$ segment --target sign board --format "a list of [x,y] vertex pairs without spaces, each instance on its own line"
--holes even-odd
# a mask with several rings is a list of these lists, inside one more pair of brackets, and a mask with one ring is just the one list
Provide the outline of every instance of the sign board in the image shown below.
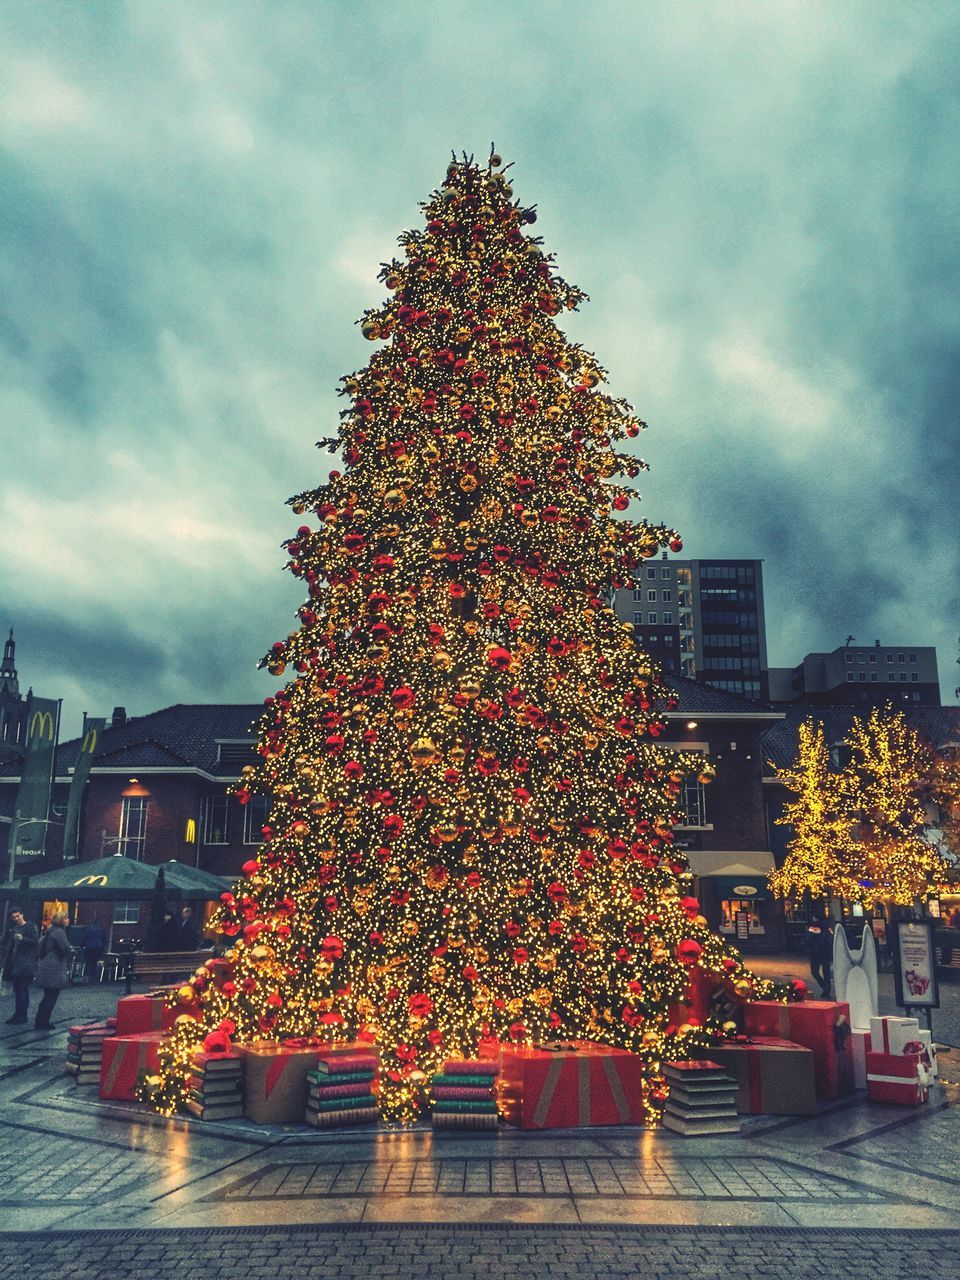
[[745,941],[749,940],[749,934],[750,916],[748,912],[738,911],[735,914],[735,930],[737,941]]
[[732,892],[736,897],[747,898],[755,896],[758,892],[758,886],[747,884],[739,884],[733,886]]
[[886,920],[880,916],[870,921],[870,925],[876,941],[879,946],[885,946],[887,941],[887,927]]
[[896,1005],[906,1008],[940,1008],[932,920],[919,922],[900,921],[892,923],[895,988]]

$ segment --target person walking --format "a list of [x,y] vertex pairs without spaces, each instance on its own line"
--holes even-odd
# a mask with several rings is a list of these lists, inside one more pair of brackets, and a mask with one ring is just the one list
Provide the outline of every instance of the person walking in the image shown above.
[[821,996],[824,1000],[829,997],[831,984],[831,972],[833,945],[833,931],[828,921],[821,914],[814,913],[811,918],[805,934],[810,960],[811,975],[821,988]]
[[43,990],[43,996],[38,1007],[34,1026],[36,1030],[52,1030],[53,1024],[49,1021],[61,990],[68,985],[69,970],[72,952],[66,931],[69,921],[69,912],[61,911],[54,915],[48,928],[40,939],[38,951],[39,957],[36,969],[36,982]]
[[5,932],[2,945],[3,951],[2,971],[4,980],[9,980],[13,987],[15,1003],[13,1016],[6,1020],[8,1025],[26,1024],[28,1020],[29,1000],[29,988],[37,967],[39,935],[36,925],[26,920],[23,911],[15,909],[11,912],[9,925]]

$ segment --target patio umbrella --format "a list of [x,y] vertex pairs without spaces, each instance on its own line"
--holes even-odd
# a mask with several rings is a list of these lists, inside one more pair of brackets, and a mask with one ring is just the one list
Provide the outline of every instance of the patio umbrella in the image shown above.
[[[88,862],[72,862],[54,870],[29,876],[29,899],[71,901],[108,900],[147,901],[152,899],[156,888],[158,866],[118,855]],[[184,866],[172,860],[164,864],[167,897],[215,900],[229,886],[227,881],[197,869]],[[21,892],[15,885],[8,884],[0,887],[0,893],[8,895]]]

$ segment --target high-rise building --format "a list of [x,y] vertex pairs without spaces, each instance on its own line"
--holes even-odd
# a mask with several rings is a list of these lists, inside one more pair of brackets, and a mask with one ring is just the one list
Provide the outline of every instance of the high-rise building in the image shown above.
[[748,699],[764,700],[768,697],[766,644],[761,561],[724,559],[668,559],[665,552],[662,559],[647,561],[636,569],[633,586],[615,591],[614,607],[618,616],[634,624],[638,643],[666,669]]
[[936,648],[912,645],[882,646],[878,639],[872,646],[859,646],[850,642],[830,652],[808,653],[799,665],[793,668],[771,668],[770,673],[770,699],[778,703],[841,704],[879,705],[887,702],[934,707],[941,705]]

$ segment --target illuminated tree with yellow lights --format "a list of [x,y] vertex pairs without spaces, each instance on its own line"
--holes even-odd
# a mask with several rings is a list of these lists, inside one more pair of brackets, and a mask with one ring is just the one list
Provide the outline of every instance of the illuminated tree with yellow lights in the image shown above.
[[777,769],[777,777],[796,798],[786,804],[777,824],[790,826],[793,832],[784,864],[769,876],[771,891],[779,897],[801,899],[805,893],[815,899],[837,896],[858,900],[862,891],[858,885],[859,864],[850,832],[849,777],[833,767],[822,724],[810,719],[799,726],[797,755],[792,765]]
[[388,1119],[411,1119],[422,1107],[430,1075],[449,1056],[474,1054],[482,1042],[589,1038],[635,1049],[648,1063],[650,1115],[662,1097],[659,1063],[709,1044],[709,1028],[684,1005],[694,970],[747,984],[737,953],[707,929],[672,837],[683,775],[710,769],[660,745],[672,694],[611,607],[611,592],[660,547],[681,550],[675,530],[624,519],[642,462],[612,447],[644,427],[625,402],[604,392],[605,373],[591,353],[565,339],[555,319],[586,296],[562,279],[530,227],[536,212],[517,203],[499,156],[484,165],[456,160],[424,207],[425,227],[400,236],[403,255],[380,271],[389,299],[360,320],[364,337],[382,344],[361,372],[343,379],[340,435],[321,444],[340,453],[343,468],[290,503],[306,521],[288,543],[290,571],[307,586],[297,631],[274,645],[264,664],[288,680],[266,703],[259,726],[260,765],[246,771],[237,794],[273,797],[261,848],[223,904],[219,926],[233,941],[223,964],[212,963],[180,995],[200,1021],[180,1020],[150,1089],[156,1106],[169,1112],[183,1098],[189,1053],[202,1037],[224,1033],[235,1039],[375,1035],[381,1054],[381,1111]]
[[770,877],[773,890],[782,896],[800,897],[805,890],[813,897],[835,896],[869,905],[884,903],[911,905],[944,877],[947,867],[937,847],[925,834],[936,760],[933,749],[901,713],[890,708],[873,708],[867,718],[855,717],[844,742],[850,760],[844,768],[831,768],[822,728],[811,721],[801,727],[797,759],[792,766],[778,771],[778,776],[796,796],[778,821],[793,826],[794,833],[784,865]]

